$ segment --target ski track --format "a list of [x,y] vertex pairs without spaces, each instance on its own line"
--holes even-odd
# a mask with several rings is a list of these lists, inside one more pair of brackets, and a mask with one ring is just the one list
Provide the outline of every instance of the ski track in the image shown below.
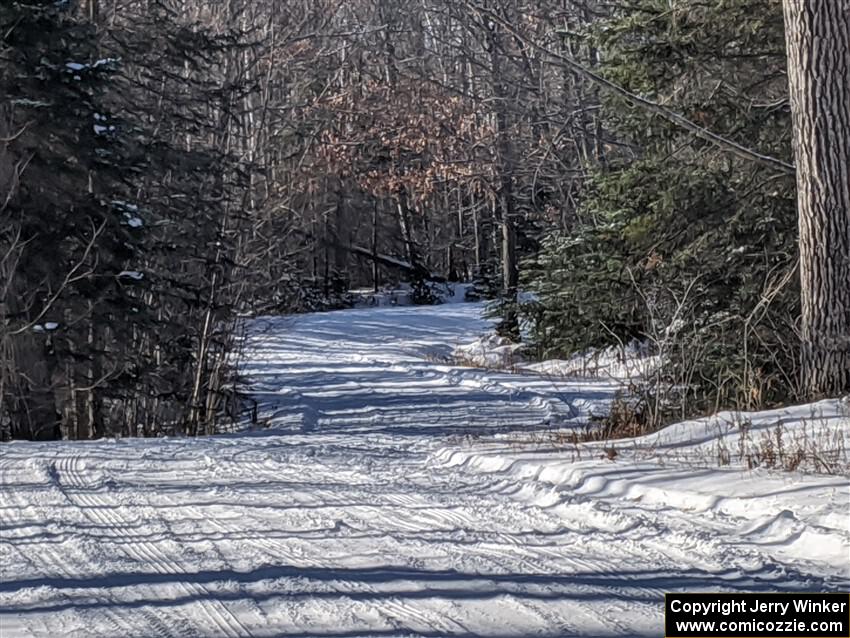
[[833,589],[849,581],[818,573],[808,564],[784,564],[755,543],[731,542],[728,534],[743,523],[729,514],[696,513],[611,498],[597,498],[539,481],[536,474],[521,478],[440,463],[434,454],[455,440],[515,432],[534,432],[582,418],[588,405],[609,401],[618,387],[610,382],[569,381],[438,364],[450,346],[488,331],[479,304],[453,304],[434,308],[383,308],[254,321],[242,367],[270,429],[198,440],[122,441],[9,445],[0,448],[0,634],[4,636],[201,637],[294,636],[320,638],[588,636],[655,636],[661,631],[664,591]]

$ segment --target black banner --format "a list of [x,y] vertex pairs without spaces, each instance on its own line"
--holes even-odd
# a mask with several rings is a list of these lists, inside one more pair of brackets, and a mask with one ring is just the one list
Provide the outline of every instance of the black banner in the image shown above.
[[850,638],[850,594],[844,593],[767,594],[745,593],[720,593],[682,594],[668,593],[665,597],[665,634],[667,638]]

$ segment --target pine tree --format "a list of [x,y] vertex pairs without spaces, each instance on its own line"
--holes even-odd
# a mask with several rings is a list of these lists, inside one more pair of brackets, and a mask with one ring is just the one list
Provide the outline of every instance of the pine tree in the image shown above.
[[[549,237],[540,256],[526,271],[526,279],[538,292],[538,302],[530,310],[537,319],[537,341],[542,352],[564,354],[589,346],[615,345],[637,337],[673,351],[667,372],[680,388],[688,378],[687,409],[698,410],[720,403],[750,406],[784,400],[795,393],[796,344],[793,334],[798,304],[793,272],[796,264],[793,180],[767,166],[747,161],[693,137],[689,132],[614,97],[606,97],[603,112],[607,126],[622,142],[587,182],[574,227]],[[641,0],[598,22],[586,37],[601,49],[602,75],[638,95],[650,95],[691,120],[742,145],[790,163],[790,124],[784,68],[784,31],[781,17],[770,0],[729,0],[713,5],[687,1],[673,7],[653,0]],[[674,324],[690,326],[687,332],[676,332]]]
[[796,150],[801,265],[803,372],[806,390],[811,397],[832,396],[850,390],[850,0],[814,3],[797,0],[784,0],[788,47],[788,74],[790,85]]
[[[4,4],[0,11],[3,39],[2,91],[11,98],[3,123],[14,134],[3,146],[3,156],[12,167],[26,168],[14,179],[3,209],[3,266],[8,283],[2,290],[0,406],[8,435],[23,438],[88,438],[116,434],[204,433],[212,430],[223,402],[224,361],[235,334],[232,329],[239,285],[233,285],[235,237],[244,219],[237,214],[245,193],[246,175],[231,152],[233,131],[239,129],[231,107],[242,86],[227,65],[242,51],[238,33],[183,22],[159,2],[126,10],[106,25],[92,23],[90,14],[78,15],[70,5],[46,2]],[[186,74],[186,69],[205,70],[204,74]]]
[[111,193],[117,190],[127,170],[106,160],[115,129],[102,105],[112,83],[113,63],[95,58],[91,26],[74,18],[63,5],[52,2],[6,3],[0,9],[0,30],[4,33],[0,85],[9,102],[4,114],[6,128],[17,132],[6,144],[5,153],[21,170],[3,206],[4,254],[15,256],[6,263],[8,283],[3,290],[3,395],[0,400],[12,437],[40,438],[57,436],[60,422],[68,437],[103,435],[96,393],[103,371],[99,364],[96,308],[103,312],[121,288],[116,276],[123,270],[130,234],[111,204]]

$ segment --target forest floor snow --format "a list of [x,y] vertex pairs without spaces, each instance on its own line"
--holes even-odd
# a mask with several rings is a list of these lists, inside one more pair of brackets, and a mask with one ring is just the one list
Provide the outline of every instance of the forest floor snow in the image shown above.
[[[623,443],[612,461],[600,446],[585,446],[582,457],[550,443],[553,431],[574,427],[617,393],[617,381],[458,367],[446,363],[457,345],[474,340],[491,329],[478,303],[430,307],[387,307],[253,321],[242,369],[267,429],[209,438],[13,444],[0,446],[0,636],[107,637],[202,636],[398,637],[661,636],[664,591],[826,591],[850,589],[850,482],[847,477],[748,469],[733,453],[723,468],[713,461],[721,438],[734,450],[742,431],[732,414],[671,427],[649,439]],[[838,401],[747,417],[753,428],[819,423],[842,439],[849,428],[845,408]]]

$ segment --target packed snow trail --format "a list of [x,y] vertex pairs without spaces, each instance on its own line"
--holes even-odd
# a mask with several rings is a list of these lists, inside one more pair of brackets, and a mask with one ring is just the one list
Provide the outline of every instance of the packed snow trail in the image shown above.
[[[490,469],[474,452],[488,434],[520,432],[522,437],[579,420],[592,405],[609,400],[616,386],[598,380],[568,381],[458,367],[440,363],[457,342],[467,341],[489,329],[476,304],[358,310],[254,322],[242,367],[268,429],[206,439],[127,440],[78,443],[15,443],[0,447],[0,636],[204,637],[393,637],[660,636],[665,590],[815,591],[848,588],[846,566],[833,564],[835,553],[785,558],[741,518],[703,507],[696,510],[604,492],[588,493],[589,482],[562,490],[540,481],[541,470],[514,463]],[[829,525],[841,527],[847,479],[783,479],[785,485],[821,507],[822,537],[842,544]],[[595,460],[596,476],[619,480],[651,470]],[[795,519],[795,512],[781,510],[777,520]],[[741,482],[741,472],[728,472],[729,481]]]

